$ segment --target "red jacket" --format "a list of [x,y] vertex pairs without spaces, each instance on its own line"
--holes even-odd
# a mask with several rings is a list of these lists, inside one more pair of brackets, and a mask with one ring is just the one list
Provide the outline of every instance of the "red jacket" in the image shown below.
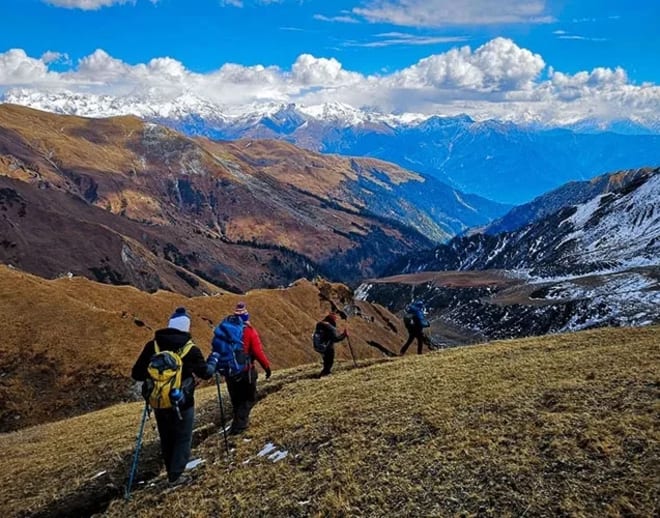
[[258,333],[254,327],[252,327],[250,323],[246,323],[243,333],[243,346],[246,353],[251,359],[253,364],[256,359],[265,371],[270,368],[270,364],[263,350],[263,347]]

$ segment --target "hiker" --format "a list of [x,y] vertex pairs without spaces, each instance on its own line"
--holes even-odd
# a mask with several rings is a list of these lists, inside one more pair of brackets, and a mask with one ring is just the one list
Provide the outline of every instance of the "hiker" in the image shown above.
[[425,339],[423,329],[430,326],[424,315],[424,306],[423,301],[418,300],[410,304],[406,309],[407,313],[404,318],[404,324],[408,332],[408,339],[402,347],[399,354],[403,356],[412,342],[416,339],[417,341],[417,350],[418,354],[422,354],[422,350]]
[[316,324],[315,334],[321,338],[315,341],[315,350],[322,354],[323,362],[323,368],[319,375],[321,377],[329,375],[333,366],[335,357],[334,344],[348,337],[348,330],[346,329],[339,335],[336,327],[337,316],[333,313],[329,313],[324,319]]
[[[183,473],[190,457],[194,416],[194,402],[195,376],[208,380],[214,373],[207,368],[207,364],[202,353],[192,340],[190,332],[191,319],[185,308],[179,306],[169,320],[166,328],[155,331],[155,337],[146,344],[132,369],[132,379],[143,382],[143,394],[154,409],[160,439],[162,456],[166,467],[169,484],[175,486],[191,482],[191,477]],[[182,362],[180,372],[181,390],[176,393],[167,387],[164,394],[158,397],[158,401],[167,399],[168,403],[162,406],[153,401],[154,382],[150,373],[150,367],[160,351],[170,351],[176,353]]]
[[257,331],[250,322],[250,317],[244,302],[240,302],[236,305],[234,314],[227,319],[237,316],[243,324],[242,331],[242,349],[246,357],[241,371],[234,375],[227,375],[221,368],[222,364],[221,353],[216,346],[214,337],[213,350],[208,360],[209,367],[216,365],[225,378],[232,405],[233,416],[229,434],[234,435],[242,434],[248,427],[250,412],[256,401],[258,372],[254,364],[255,359],[265,371],[266,380],[270,378],[271,374],[270,363],[263,350],[263,346]]

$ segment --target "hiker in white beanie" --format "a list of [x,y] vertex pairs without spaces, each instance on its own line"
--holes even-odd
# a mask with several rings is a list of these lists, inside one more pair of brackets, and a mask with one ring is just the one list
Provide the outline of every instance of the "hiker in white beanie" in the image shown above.
[[[207,372],[207,365],[202,353],[192,340],[190,332],[191,318],[184,307],[179,307],[172,313],[166,328],[157,330],[153,338],[144,347],[132,370],[132,377],[137,381],[143,381],[143,395],[154,411],[160,437],[162,455],[170,484],[174,486],[191,482],[191,477],[183,472],[190,456],[194,418],[194,391],[196,383],[195,377],[209,379],[213,374]],[[180,368],[179,374],[164,378],[160,377],[165,372],[176,372],[177,363]],[[180,379],[180,387],[175,386],[177,377]],[[159,378],[154,378],[154,372],[159,373]],[[163,391],[167,391],[167,397],[162,397]],[[173,367],[172,362],[176,356],[176,361]]]

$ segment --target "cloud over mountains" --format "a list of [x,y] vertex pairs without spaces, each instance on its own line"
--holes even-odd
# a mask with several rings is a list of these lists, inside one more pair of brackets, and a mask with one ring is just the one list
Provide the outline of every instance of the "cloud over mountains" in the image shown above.
[[549,124],[566,124],[590,117],[608,121],[635,116],[637,120],[657,122],[660,111],[660,87],[650,83],[633,84],[622,68],[597,68],[572,74],[557,70],[540,55],[518,45],[511,39],[497,37],[474,49],[469,46],[455,47],[444,53],[430,55],[404,68],[388,73],[367,75],[346,69],[336,58],[300,54],[288,70],[275,66],[227,63],[207,73],[193,72],[181,62],[169,57],[157,57],[145,63],[129,64],[99,49],[72,65],[66,56],[53,49],[40,57],[29,56],[23,49],[12,49],[0,54],[0,92],[17,87],[46,91],[66,90],[77,93],[117,96],[156,95],[166,99],[189,93],[222,106],[231,106],[270,102],[314,105],[330,102],[340,102],[381,112],[453,115],[465,112],[477,119],[496,118],[519,122],[534,121]]

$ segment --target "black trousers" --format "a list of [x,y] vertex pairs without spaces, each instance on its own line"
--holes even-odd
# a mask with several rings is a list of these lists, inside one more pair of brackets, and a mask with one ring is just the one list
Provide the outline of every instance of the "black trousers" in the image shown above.
[[174,409],[154,409],[155,416],[160,437],[161,449],[167,472],[169,481],[174,481],[182,474],[190,457],[194,416],[194,405],[181,411],[181,420]]
[[323,368],[321,374],[322,376],[330,374],[333,366],[334,362],[335,355],[334,344],[329,344],[326,348],[325,352],[323,354]]
[[422,350],[424,341],[423,329],[408,329],[409,336],[407,340],[400,350],[400,355],[403,355],[414,340],[417,339],[417,350],[418,354],[422,354]]
[[240,433],[248,428],[250,412],[256,401],[257,387],[257,372],[255,368],[251,368],[248,372],[237,379],[227,378],[227,386],[232,405],[233,417],[230,433]]

